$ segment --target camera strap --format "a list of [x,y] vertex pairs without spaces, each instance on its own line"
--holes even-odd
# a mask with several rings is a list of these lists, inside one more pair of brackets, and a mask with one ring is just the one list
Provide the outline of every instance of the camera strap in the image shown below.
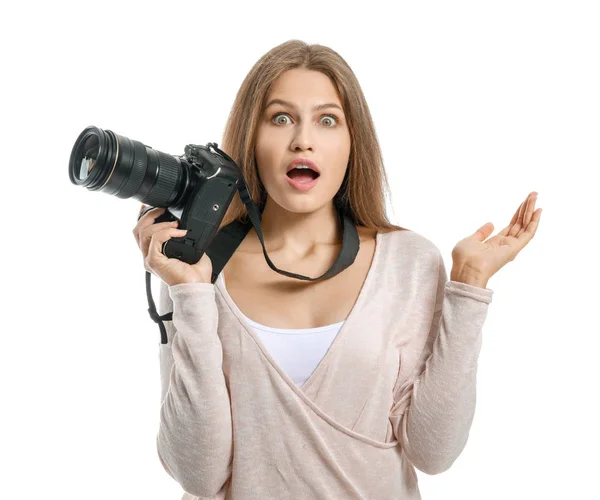
[[[342,230],[342,247],[338,257],[329,270],[319,277],[313,278],[279,269],[273,263],[268,256],[265,246],[260,221],[261,214],[249,194],[245,181],[242,176],[238,189],[239,194],[247,209],[249,221],[243,222],[236,220],[219,230],[205,251],[212,263],[212,270],[211,283],[214,284],[221,272],[253,225],[262,245],[265,258],[270,268],[280,274],[293,278],[308,281],[316,281],[328,279],[338,274],[354,263],[359,250],[359,238],[357,230],[351,217],[344,212],[342,208],[338,208],[338,215]],[[161,336],[161,344],[167,344],[168,340],[163,321],[172,321],[172,312],[159,316],[156,310],[151,291],[151,273],[146,271],[146,290],[149,307],[148,311],[152,320],[159,325]]]
[[239,194],[247,209],[250,221],[243,223],[237,220],[223,227],[215,236],[206,251],[211,260],[213,269],[211,283],[215,282],[218,276],[253,225],[261,243],[266,261],[271,269],[280,274],[297,279],[308,281],[316,281],[328,279],[338,274],[351,265],[356,258],[359,248],[359,239],[357,230],[352,220],[342,209],[338,209],[338,216],[342,229],[342,247],[338,257],[329,270],[319,277],[313,278],[279,269],[273,263],[267,253],[261,228],[260,215],[256,206],[252,200],[243,179],[239,187]]

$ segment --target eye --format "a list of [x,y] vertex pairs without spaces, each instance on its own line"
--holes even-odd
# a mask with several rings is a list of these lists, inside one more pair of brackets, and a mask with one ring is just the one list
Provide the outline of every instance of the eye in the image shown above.
[[[336,115],[330,114],[326,114],[321,117],[321,119],[326,118],[331,121],[332,120],[335,122],[334,125],[326,125],[326,128],[333,128],[337,123],[338,119]],[[277,117],[282,116],[290,117],[287,113],[279,112],[272,116],[272,122],[274,119],[277,125],[285,125],[285,123],[281,123]]]
[[[278,113],[274,115],[273,114],[272,121],[277,117],[280,116],[288,116],[287,113]],[[280,125],[279,120],[276,120],[278,125]]]
[[[336,124],[338,120],[336,116],[331,114],[326,114],[328,115],[323,115],[323,118],[327,118],[327,119],[331,120],[333,119]],[[330,125],[332,126],[328,126],[327,128],[331,128],[335,125]]]

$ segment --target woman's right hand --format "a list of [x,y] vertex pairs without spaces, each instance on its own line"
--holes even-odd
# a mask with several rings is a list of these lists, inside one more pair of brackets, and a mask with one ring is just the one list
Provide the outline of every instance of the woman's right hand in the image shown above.
[[[205,252],[199,261],[192,265],[175,258],[168,258],[161,252],[162,244],[173,237],[183,237],[187,231],[178,229],[179,221],[154,223],[157,218],[165,212],[165,208],[154,208],[143,215],[138,221],[133,230],[133,234],[143,255],[145,269],[162,279],[169,286],[185,283],[211,283],[212,271],[212,262]],[[142,204],[142,209],[146,207]]]

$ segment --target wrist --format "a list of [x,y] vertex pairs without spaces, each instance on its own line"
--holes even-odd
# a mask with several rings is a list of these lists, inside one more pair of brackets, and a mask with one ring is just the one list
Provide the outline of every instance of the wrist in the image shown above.
[[205,281],[200,279],[187,279],[189,280],[185,280],[181,281],[181,280],[168,283],[167,282],[168,286],[175,286],[183,284],[213,284],[209,281]]
[[450,280],[463,283],[474,286],[482,288],[486,288],[487,286],[488,279],[483,276],[479,274],[459,269],[453,268],[450,275]]

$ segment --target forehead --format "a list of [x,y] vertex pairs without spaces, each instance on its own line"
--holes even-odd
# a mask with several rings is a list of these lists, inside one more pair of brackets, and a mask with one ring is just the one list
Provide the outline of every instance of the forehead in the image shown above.
[[311,108],[315,105],[323,103],[334,103],[342,107],[342,104],[335,88],[329,77],[318,71],[296,68],[285,72],[275,81],[274,81],[268,94],[265,103],[266,106],[272,99],[279,99],[288,101],[298,106]]

